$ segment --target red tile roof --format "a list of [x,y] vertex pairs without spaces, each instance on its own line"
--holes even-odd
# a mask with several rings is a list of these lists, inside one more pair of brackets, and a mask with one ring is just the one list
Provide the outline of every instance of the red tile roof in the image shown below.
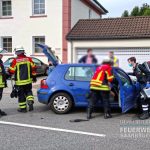
[[116,18],[98,19],[94,19],[88,20],[90,19],[83,20],[79,20],[78,22],[68,34],[67,36],[67,40],[96,40],[115,39],[131,39],[146,38],[150,38],[150,16],[146,17],[134,17]]

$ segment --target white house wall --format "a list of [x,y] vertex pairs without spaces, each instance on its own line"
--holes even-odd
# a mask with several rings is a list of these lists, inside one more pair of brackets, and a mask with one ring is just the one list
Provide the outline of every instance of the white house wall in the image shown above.
[[99,15],[93,10],[84,4],[79,0],[72,0],[71,3],[71,8],[72,6],[71,12],[71,16],[72,20],[71,21],[71,25],[72,27],[76,24],[79,19],[89,19],[89,10],[91,10],[91,18],[94,19],[100,18],[100,15]]
[[[32,0],[12,0],[12,15],[13,19],[0,19],[0,37],[7,36],[12,36],[13,49],[16,45],[21,45],[26,49],[26,53],[29,55],[34,55],[33,51],[32,38],[34,36],[45,36],[45,43],[49,45],[53,50],[57,49],[56,53],[59,53],[61,57],[62,41],[62,1],[60,0],[46,0],[46,13],[47,17],[35,18],[30,18],[31,15],[32,17]],[[47,63],[47,59],[44,57],[41,59]]]

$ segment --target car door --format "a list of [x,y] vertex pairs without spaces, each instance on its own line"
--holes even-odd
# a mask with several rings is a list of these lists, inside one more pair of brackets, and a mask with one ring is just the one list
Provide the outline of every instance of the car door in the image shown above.
[[74,95],[76,102],[76,104],[84,105],[88,103],[87,102],[86,96],[89,92],[89,89],[90,81],[94,73],[95,69],[95,67],[93,66],[73,66],[75,67],[70,67],[66,73],[65,78],[66,81],[65,82],[68,86]]
[[127,112],[129,110],[134,107],[135,103],[135,87],[132,82],[128,75],[122,70],[118,68],[114,69],[114,72],[115,76],[118,80],[119,81],[120,95],[121,104],[122,112]]

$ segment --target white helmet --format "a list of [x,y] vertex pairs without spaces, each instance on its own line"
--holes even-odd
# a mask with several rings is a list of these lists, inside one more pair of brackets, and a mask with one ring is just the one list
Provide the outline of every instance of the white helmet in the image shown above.
[[23,47],[24,46],[16,46],[16,48],[14,50],[16,55],[18,55],[24,53],[25,51]]

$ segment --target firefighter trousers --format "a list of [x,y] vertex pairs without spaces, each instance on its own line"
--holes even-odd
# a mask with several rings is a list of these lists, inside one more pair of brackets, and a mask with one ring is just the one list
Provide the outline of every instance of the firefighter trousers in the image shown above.
[[17,86],[18,94],[18,98],[19,108],[22,109],[26,109],[27,107],[27,103],[29,105],[34,103],[34,99],[32,91],[32,84],[29,84],[25,85]]
[[105,91],[91,90],[91,95],[90,95],[88,108],[89,108],[92,112],[96,104],[100,99],[103,104],[104,112],[109,112],[110,110],[110,103],[109,99],[110,91]]
[[4,88],[0,88],[0,101],[2,99],[3,89]]

